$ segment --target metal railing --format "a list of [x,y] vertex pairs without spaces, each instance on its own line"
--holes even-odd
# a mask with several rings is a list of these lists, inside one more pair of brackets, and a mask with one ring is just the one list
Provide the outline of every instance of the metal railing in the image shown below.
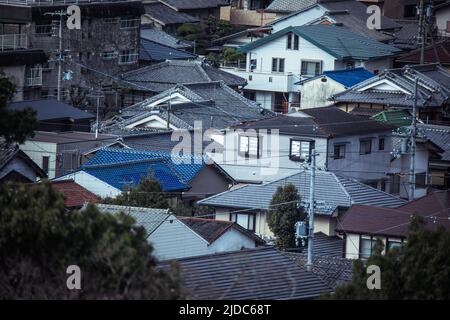
[[119,55],[119,65],[127,64],[131,64],[137,62],[139,57],[139,55],[138,53],[135,53],[131,54],[125,54]]
[[27,49],[28,47],[28,41],[27,34],[1,34],[0,37],[0,51],[10,50],[23,49]]

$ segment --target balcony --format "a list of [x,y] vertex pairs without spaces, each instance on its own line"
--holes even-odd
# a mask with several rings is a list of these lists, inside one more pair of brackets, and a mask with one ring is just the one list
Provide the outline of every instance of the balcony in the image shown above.
[[42,86],[42,68],[40,67],[34,67],[36,68],[31,68],[27,70],[25,80],[25,86],[29,87],[38,86]]
[[300,87],[294,84],[300,80],[299,76],[292,73],[281,73],[259,72],[255,71],[251,72],[247,72],[245,69],[245,63],[242,69],[242,64],[238,67],[230,67],[228,63],[227,66],[220,67],[221,70],[225,71],[243,78],[247,80],[247,84],[244,89],[249,90],[263,91],[282,92],[298,92]]
[[28,47],[28,39],[26,34],[3,34],[1,35],[0,36],[0,51],[27,49]]

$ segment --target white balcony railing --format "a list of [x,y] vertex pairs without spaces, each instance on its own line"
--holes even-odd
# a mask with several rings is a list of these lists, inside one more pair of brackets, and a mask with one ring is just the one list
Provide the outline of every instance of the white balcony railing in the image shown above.
[[25,86],[41,86],[42,84],[42,68],[40,67],[36,68],[32,68],[27,71],[25,79]]
[[298,92],[300,87],[294,84],[300,80],[300,76],[292,73],[282,73],[260,72],[255,71],[251,72],[248,72],[239,68],[221,67],[222,70],[233,74],[241,77],[247,80],[247,84],[244,89],[251,90],[262,91],[285,92]]
[[138,53],[134,53],[132,54],[125,54],[119,55],[119,65],[130,64],[132,64],[138,61],[139,55]]
[[0,37],[0,51],[11,50],[23,49],[27,49],[28,47],[28,39],[26,34],[1,34]]

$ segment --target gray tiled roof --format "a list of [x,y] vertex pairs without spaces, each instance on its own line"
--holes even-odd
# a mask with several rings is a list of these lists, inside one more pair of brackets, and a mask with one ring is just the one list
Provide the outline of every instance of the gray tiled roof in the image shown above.
[[274,0],[266,9],[267,12],[271,12],[288,13],[296,11],[304,10],[305,9],[312,5],[316,4],[318,0]]
[[[319,206],[316,210],[316,214],[328,215],[332,214],[337,207],[349,207],[354,203],[369,204],[390,207],[396,207],[402,205],[405,201],[387,193],[351,179],[338,176],[331,172],[318,170],[316,174],[315,184],[316,188],[315,193],[315,198],[318,203],[323,203],[325,206]],[[269,209],[271,200],[278,187],[290,183],[294,184],[299,191],[303,203],[307,203],[309,199],[310,185],[310,171],[303,170],[299,173],[280,179],[260,185],[247,185],[209,197],[198,202],[199,204],[218,207],[241,208],[251,208],[265,210]]]
[[147,26],[143,25],[141,28],[140,35],[141,38],[152,41],[157,42],[164,45],[178,49],[186,49],[191,47],[191,45],[182,40],[180,40],[165,32],[164,31],[152,26]]
[[182,60],[195,59],[197,56],[191,53],[161,44],[157,42],[141,38],[140,41],[140,47],[139,58],[140,60],[156,62],[160,61],[171,60]]
[[[385,71],[379,75],[362,82],[345,91],[335,95],[329,99],[339,102],[356,102],[373,103],[394,106],[412,107],[413,103],[414,81],[415,76],[419,79],[418,94],[418,107],[439,107],[450,101],[450,72],[441,67],[437,64],[429,64],[427,65],[407,66],[400,69],[390,69]],[[396,91],[367,90],[361,91],[360,89],[374,83],[385,79],[400,87],[409,93],[408,95],[400,90]]]
[[135,219],[137,225],[144,227],[146,231],[148,236],[152,233],[167,219],[171,216],[168,209],[147,208],[143,207],[134,207],[118,205],[102,204],[97,204],[96,206],[100,211],[115,214],[122,212],[131,216]]
[[196,1],[190,0],[160,0],[160,2],[164,3],[172,7],[176,8],[180,10],[192,9],[213,8],[221,6],[228,5],[230,1],[226,0],[194,0]]
[[160,23],[164,25],[174,24],[193,23],[199,22],[198,19],[186,13],[179,12],[161,3],[156,2],[154,3],[144,3],[145,14],[154,19]]
[[422,130],[425,134],[427,138],[444,150],[441,156],[444,161],[450,161],[450,126],[445,126],[426,124],[418,124],[418,128]]
[[230,86],[242,86],[246,84],[246,80],[242,78],[229,73],[210,66],[208,64],[196,61],[184,61],[170,60],[167,61],[133,70],[123,74],[121,77],[129,83],[137,85],[139,90],[144,87],[153,92],[161,92],[170,88],[177,84],[202,83],[216,81],[223,81]]
[[[314,273],[308,271],[272,247],[259,248],[188,258],[177,260],[180,270],[184,288],[190,298],[197,299],[220,300],[224,299],[233,300],[276,300],[299,299],[312,299],[331,291],[330,287]],[[169,267],[167,262],[161,266]]]

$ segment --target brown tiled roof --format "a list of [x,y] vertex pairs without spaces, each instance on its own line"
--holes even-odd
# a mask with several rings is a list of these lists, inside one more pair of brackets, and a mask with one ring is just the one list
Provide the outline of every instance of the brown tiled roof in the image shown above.
[[365,205],[353,205],[346,213],[338,225],[336,230],[348,233],[366,234],[391,236],[400,237],[406,237],[409,224],[414,214],[420,215],[425,218],[427,229],[433,230],[440,226],[450,229],[450,191],[439,191],[417,199],[395,209],[389,208]]
[[[444,65],[450,65],[450,39],[436,44],[436,52],[435,51],[434,46],[429,46],[425,48],[424,63],[435,63],[439,62]],[[420,49],[415,50],[400,56],[397,60],[399,62],[420,64]],[[435,56],[437,51],[437,54],[439,59]]]
[[59,192],[65,195],[65,207],[71,208],[82,207],[86,203],[94,202],[98,202],[99,198],[91,192],[70,179],[68,180],[52,181],[51,183],[53,188]]

